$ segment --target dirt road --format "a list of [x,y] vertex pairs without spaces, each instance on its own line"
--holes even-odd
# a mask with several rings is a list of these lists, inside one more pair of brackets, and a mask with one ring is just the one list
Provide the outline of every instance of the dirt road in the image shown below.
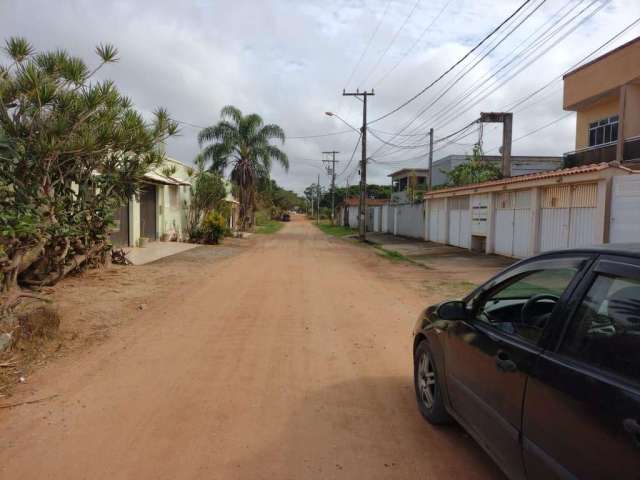
[[306,221],[293,221],[275,235],[262,238],[241,254],[212,265],[208,280],[176,286],[171,293],[153,301],[134,322],[120,327],[117,334],[92,350],[51,363],[28,380],[30,389],[24,400],[58,395],[50,400],[0,411],[0,479],[17,479],[276,479],[329,478],[468,479],[502,478],[498,470],[481,449],[458,428],[436,429],[422,422],[413,403],[409,331],[420,308],[441,294],[443,278],[424,280],[426,270],[410,265],[393,263],[363,248],[327,237]]

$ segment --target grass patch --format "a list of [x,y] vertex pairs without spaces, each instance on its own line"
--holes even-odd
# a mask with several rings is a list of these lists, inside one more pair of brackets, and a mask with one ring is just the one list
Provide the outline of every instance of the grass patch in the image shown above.
[[402,254],[396,251],[392,250],[388,250],[381,247],[376,246],[377,254],[390,260],[396,262],[405,261],[413,263],[409,258]]
[[322,221],[316,226],[323,232],[328,235],[336,237],[343,237],[356,234],[358,232],[354,229],[348,227],[336,225],[331,225],[330,222],[324,221],[323,223]]
[[255,233],[258,234],[273,234],[280,230],[284,225],[284,223],[280,221],[270,219],[261,224],[256,226]]

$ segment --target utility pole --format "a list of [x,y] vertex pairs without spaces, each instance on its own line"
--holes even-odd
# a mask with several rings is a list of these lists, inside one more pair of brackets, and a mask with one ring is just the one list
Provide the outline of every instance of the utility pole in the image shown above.
[[434,129],[430,127],[429,134],[429,146],[428,169],[428,187],[427,191],[431,193],[432,187],[432,173],[433,153],[434,133]]
[[361,130],[362,155],[361,164],[360,198],[359,209],[359,237],[362,242],[366,239],[366,218],[367,210],[366,171],[367,164],[366,145],[367,123],[367,97],[375,95],[373,88],[371,92],[355,90],[357,92],[347,92],[343,90],[343,96],[348,96],[363,97],[363,122]]
[[502,156],[502,175],[506,178],[511,176],[511,156],[512,138],[513,116],[513,112],[482,112],[480,116],[480,123],[503,123],[503,142],[501,150]]
[[317,186],[317,224],[319,224],[320,216],[320,176],[318,173]]
[[331,167],[329,167],[331,170],[331,222],[333,226],[335,223],[335,164],[338,162],[335,157],[338,151],[325,151],[321,153],[328,155],[332,155],[332,159],[322,159],[323,162],[331,163]]

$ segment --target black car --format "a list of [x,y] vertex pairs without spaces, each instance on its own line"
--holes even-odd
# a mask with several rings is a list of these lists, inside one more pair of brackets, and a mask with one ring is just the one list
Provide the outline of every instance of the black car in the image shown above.
[[640,479],[640,244],[568,250],[543,254],[518,262],[477,289],[461,301],[452,301],[426,308],[415,326],[413,347],[415,388],[419,411],[433,425],[456,420],[474,437],[510,478],[551,479]]

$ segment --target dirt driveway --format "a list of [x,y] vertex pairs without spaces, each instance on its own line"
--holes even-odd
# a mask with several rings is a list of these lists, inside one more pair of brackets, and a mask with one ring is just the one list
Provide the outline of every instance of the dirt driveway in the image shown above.
[[244,253],[211,264],[207,275],[183,282],[147,302],[149,306],[102,343],[87,351],[77,351],[40,369],[16,397],[26,400],[58,395],[50,400],[0,411],[0,478],[31,479],[192,479],[274,479],[329,478],[470,479],[502,478],[496,466],[460,428],[433,428],[422,421],[414,405],[411,374],[410,331],[419,310],[429,302],[461,293],[460,281],[429,275],[429,270],[409,264],[391,262],[368,249],[329,238],[305,221],[293,221],[277,234],[256,239]]

